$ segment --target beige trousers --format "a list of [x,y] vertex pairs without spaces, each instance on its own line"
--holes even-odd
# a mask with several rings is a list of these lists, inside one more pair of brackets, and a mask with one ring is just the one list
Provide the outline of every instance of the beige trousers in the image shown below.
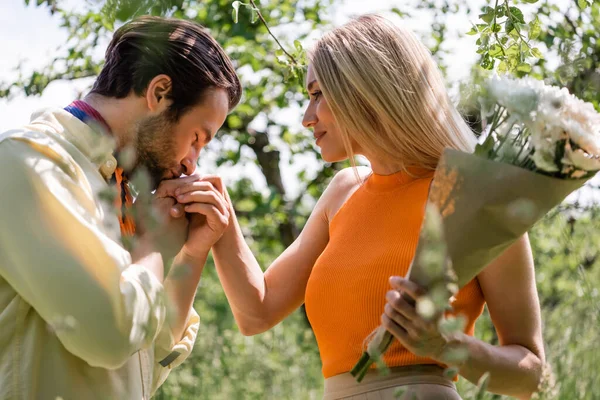
[[453,382],[449,379],[443,376],[443,368],[433,365],[416,365],[391,368],[388,375],[382,375],[376,370],[370,370],[361,383],[357,383],[354,377],[349,372],[325,379],[324,400],[337,400],[341,399],[348,400],[461,400]]

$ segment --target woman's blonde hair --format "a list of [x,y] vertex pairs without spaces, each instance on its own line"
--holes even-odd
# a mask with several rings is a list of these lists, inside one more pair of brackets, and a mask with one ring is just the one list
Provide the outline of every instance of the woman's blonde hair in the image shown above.
[[471,152],[477,139],[449,99],[442,76],[428,49],[407,29],[399,27],[383,17],[375,15],[364,15],[328,33],[319,40],[308,56],[322,92],[340,129],[341,135],[348,154],[353,161],[352,141],[369,154],[397,164],[403,169],[413,166],[435,169],[444,148],[448,147]]

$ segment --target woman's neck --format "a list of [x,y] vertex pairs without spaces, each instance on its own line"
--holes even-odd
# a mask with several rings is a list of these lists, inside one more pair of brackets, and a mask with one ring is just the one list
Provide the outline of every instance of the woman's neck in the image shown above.
[[365,156],[370,163],[370,167],[374,174],[381,175],[391,175],[403,169],[404,165],[398,162],[392,162],[384,161],[378,158]]

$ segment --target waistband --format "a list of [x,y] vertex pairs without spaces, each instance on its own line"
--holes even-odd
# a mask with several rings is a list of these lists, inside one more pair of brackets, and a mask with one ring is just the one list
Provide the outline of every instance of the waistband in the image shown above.
[[437,365],[410,365],[408,366],[392,367],[386,375],[383,375],[381,370],[373,369],[369,370],[362,381],[358,383],[355,378],[349,372],[325,379],[324,394],[323,400],[333,400],[364,393],[371,391],[384,389],[392,387],[421,384],[434,384],[448,387],[455,389],[453,381],[444,376],[444,368]]

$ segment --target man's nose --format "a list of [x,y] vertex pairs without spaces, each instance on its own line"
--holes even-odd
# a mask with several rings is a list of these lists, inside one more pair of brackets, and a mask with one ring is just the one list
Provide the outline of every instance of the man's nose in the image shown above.
[[194,147],[190,151],[182,161],[181,164],[184,168],[184,171],[185,175],[190,175],[194,173],[197,165],[199,153]]

